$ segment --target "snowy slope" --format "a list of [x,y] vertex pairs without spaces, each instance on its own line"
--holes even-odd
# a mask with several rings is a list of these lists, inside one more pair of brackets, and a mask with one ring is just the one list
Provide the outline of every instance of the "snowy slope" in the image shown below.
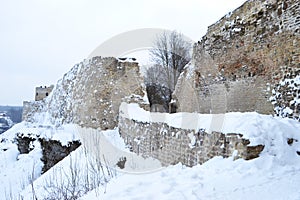
[[40,144],[37,140],[32,143],[33,150],[26,154],[21,154],[18,150],[16,139],[15,139],[17,134],[21,134],[24,136],[29,135],[33,137],[39,136],[39,137],[58,140],[64,145],[71,141],[78,139],[77,136],[76,129],[74,129],[74,125],[65,125],[59,128],[52,126],[45,126],[41,124],[37,123],[28,123],[24,122],[17,124],[7,131],[0,136],[0,199],[19,199],[19,194],[24,188],[32,183],[36,179],[40,176],[43,165],[41,160],[42,156],[42,150]]
[[[171,166],[164,168],[159,167],[156,172],[142,171],[134,173],[136,171],[121,170],[115,167],[115,162],[118,157],[110,157],[102,163],[103,169],[94,167],[99,165],[98,154],[82,146],[40,177],[42,164],[40,160],[41,156],[41,150],[38,143],[30,153],[20,155],[13,140],[16,133],[27,133],[43,135],[50,138],[55,138],[64,142],[80,137],[81,130],[76,125],[68,125],[58,128],[51,126],[27,123],[19,123],[1,136],[0,150],[1,164],[0,176],[1,186],[0,199],[13,199],[8,196],[12,195],[16,198],[21,195],[23,199],[32,199],[35,193],[39,200],[58,193],[54,184],[66,187],[71,182],[74,169],[82,177],[77,180],[78,197],[88,193],[80,199],[189,199],[300,199],[300,194],[297,184],[300,179],[300,156],[296,153],[300,151],[299,141],[300,123],[294,120],[278,118],[254,113],[227,113],[223,125],[223,132],[241,132],[253,142],[263,142],[265,148],[259,158],[249,161],[239,160],[233,161],[233,157],[226,159],[217,157],[201,165],[190,168],[181,165]],[[129,153],[119,135],[117,129],[102,133],[103,139],[109,142],[123,153]],[[140,120],[159,119],[159,115],[149,116],[147,112],[140,112],[138,107],[131,105],[130,118],[138,117]],[[188,113],[178,113],[162,118],[174,126],[184,126],[182,119]],[[209,128],[213,115],[197,115],[201,123],[191,123],[195,128],[199,126]],[[137,159],[132,159],[131,164],[138,164]],[[288,144],[289,137],[294,139],[292,143]],[[110,151],[108,147],[108,154],[101,150],[103,154],[108,155]],[[96,132],[100,130],[88,129]],[[33,186],[33,191],[31,183],[34,179]]]
[[[32,189],[32,185],[28,185],[20,194],[22,198],[30,200],[34,196],[38,199],[47,199],[51,198],[60,199],[66,199],[66,196],[71,197],[74,193],[77,197],[82,195],[91,190],[102,191],[110,179],[121,173],[134,173],[148,171],[153,168],[157,169],[161,168],[160,162],[151,158],[144,158],[133,153],[129,152],[124,142],[121,138],[117,129],[104,131],[88,128],[82,128],[78,126],[75,126],[81,139],[82,145],[68,156],[34,181],[34,190]],[[117,165],[118,161],[126,156],[127,160],[125,167],[121,170]],[[62,190],[69,191],[63,194]],[[71,190],[75,190],[72,194]],[[99,184],[102,187],[98,188]]]
[[36,148],[28,154],[24,155],[20,155],[20,154],[15,143],[13,143],[15,134],[21,131],[25,127],[23,122],[14,126],[0,136],[0,172],[0,199],[7,199],[17,197],[19,192],[40,174],[42,167],[42,163],[40,159],[42,155],[40,148]]
[[[121,174],[110,181],[102,195],[93,191],[88,193],[82,200],[101,199],[178,199],[196,199],[230,199],[294,199],[292,200],[300,199],[300,192],[298,186],[300,179],[300,123],[294,120],[253,113],[228,113],[223,116],[221,129],[225,133],[243,133],[246,138],[250,138],[252,144],[257,143],[263,143],[265,147],[259,158],[253,160],[247,161],[240,159],[234,161],[232,156],[226,159],[220,157],[216,157],[201,165],[190,168],[178,164],[164,168],[157,172],[140,174]],[[158,121],[162,121],[175,127],[215,129],[211,124],[214,115],[206,115],[191,113],[180,113],[172,114],[150,113],[140,109],[137,105],[131,104],[122,104],[122,116],[132,119],[149,122]],[[190,123],[186,123],[185,118],[190,119]]]
[[[265,145],[265,148],[261,155],[258,159],[247,161],[241,160],[233,161],[233,158],[224,159],[222,158],[215,158],[200,166],[196,166],[192,168],[187,168],[179,164],[175,166],[171,166],[155,173],[147,173],[140,175],[125,174],[111,181],[106,188],[106,193],[100,198],[107,199],[264,199],[300,199],[300,193],[296,185],[300,179],[300,156],[297,154],[300,150],[299,142],[300,125],[297,121],[253,113],[229,113],[219,116],[218,120],[222,119],[221,126],[214,127],[213,122],[215,115],[207,115],[192,113],[177,113],[173,114],[151,113],[139,108],[136,104],[123,104],[121,106],[122,116],[131,119],[147,122],[164,122],[174,127],[178,127],[190,129],[196,129],[203,128],[211,131],[218,127],[223,133],[242,133],[245,137],[250,139],[252,144],[256,143]],[[81,199],[100,199],[99,195],[91,191],[87,196]],[[289,145],[288,138],[295,138],[294,142]]]
[[180,200],[184,199],[193,200],[214,200],[218,199],[223,200],[236,200],[243,199],[247,200],[260,199],[270,199],[295,200],[300,198],[300,194],[298,186],[300,175],[299,159],[295,160],[293,165],[287,165],[278,163],[274,157],[264,156],[255,160],[249,161],[240,160],[232,161],[232,158],[225,159],[217,157],[200,166],[196,166],[192,168],[188,168],[179,164],[175,166],[171,166],[158,172],[149,174],[139,175],[126,174],[112,180],[107,186],[105,195],[93,192],[80,199],[84,200],[101,199],[108,200],[112,199],[116,200],[150,199],[173,200]]

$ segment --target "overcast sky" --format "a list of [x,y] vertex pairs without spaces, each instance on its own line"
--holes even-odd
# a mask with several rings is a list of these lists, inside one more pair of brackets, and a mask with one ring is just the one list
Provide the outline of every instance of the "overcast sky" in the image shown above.
[[0,77],[0,105],[22,105],[23,100],[33,100],[35,86],[54,84],[75,64],[87,57],[97,46],[118,34],[135,29],[146,28],[158,28],[176,30],[195,41],[199,40],[205,33],[208,26],[212,24],[229,12],[241,5],[246,0],[139,0],[25,0],[0,0]]

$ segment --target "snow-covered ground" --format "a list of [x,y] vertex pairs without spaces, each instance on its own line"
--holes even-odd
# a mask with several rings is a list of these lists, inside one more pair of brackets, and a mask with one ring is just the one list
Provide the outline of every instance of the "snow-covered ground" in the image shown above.
[[[150,113],[141,109],[135,104],[122,104],[121,109],[123,117],[147,122],[162,121],[175,127],[194,129],[203,128],[207,130],[218,128],[225,133],[243,133],[245,138],[249,138],[252,144],[264,144],[265,147],[259,158],[253,160],[247,161],[241,159],[233,161],[233,157],[226,158],[216,157],[203,164],[190,168],[184,166],[180,164],[163,168],[159,171],[153,173],[135,174],[126,174],[122,173],[117,177],[111,180],[102,194],[96,193],[93,191],[81,198],[82,200],[99,199],[168,199],[172,200],[191,199],[231,199],[300,199],[300,192],[298,185],[300,178],[300,145],[300,123],[294,120],[257,114],[258,113],[227,113],[223,115],[207,115],[192,113],[178,113],[174,114]],[[288,138],[294,138],[293,144],[288,144]],[[214,121],[218,121],[215,128]]]
[[248,200],[263,199],[280,199],[284,200],[291,199],[295,200],[300,198],[300,193],[298,184],[300,179],[299,157],[295,160],[293,165],[286,165],[276,161],[276,157],[264,156],[263,157],[250,161],[239,160],[233,161],[232,158],[225,159],[217,157],[201,165],[190,168],[183,166],[179,164],[165,168],[158,172],[140,175],[124,174],[110,181],[106,188],[106,193],[98,194],[92,192],[80,199],[84,200],[101,199],[113,200],[134,199],[157,199],[180,200],[184,199],[193,200],[203,200],[207,199],[214,200],[218,199],[222,200],[226,199],[231,200],[250,199]]
[[27,154],[20,154],[17,147],[16,135],[21,134],[24,136],[33,136],[31,137],[39,136],[45,138],[53,139],[61,141],[62,144],[65,145],[70,141],[76,140],[78,134],[75,125],[65,125],[59,128],[55,128],[54,126],[44,126],[40,124],[34,123],[30,123],[22,122],[15,125],[10,129],[4,133],[0,135],[0,199],[18,199],[20,191],[21,191],[33,182],[37,178],[40,176],[43,164],[41,160],[42,156],[42,150],[40,144],[37,140],[33,142],[32,147],[34,149]]
[[[300,157],[297,152],[300,152],[300,123],[294,120],[253,113],[227,113],[222,118],[222,130],[227,133],[234,132],[241,133],[253,143],[263,143],[265,147],[259,158],[247,161],[241,159],[233,161],[233,157],[226,158],[216,157],[201,165],[189,168],[180,164],[163,168],[154,160],[146,161],[129,152],[119,134],[117,129],[113,130],[103,131],[92,129],[82,129],[75,125],[66,125],[59,127],[48,125],[41,125],[22,122],[0,136],[0,199],[16,199],[20,198],[27,199],[48,199],[52,196],[58,199],[67,199],[61,196],[65,188],[74,188],[73,192],[83,200],[104,199],[233,199],[300,199],[300,192],[298,185],[300,178]],[[34,149],[28,154],[19,154],[14,138],[17,133],[41,135],[45,137],[59,140],[64,144],[79,137],[84,144],[44,174],[40,175],[43,164],[40,160],[42,153],[38,142],[34,143]],[[174,126],[193,126],[193,128],[201,128],[210,129],[214,116],[196,114],[198,120],[194,123],[185,123],[185,118],[194,120],[195,114],[181,113],[165,116],[158,114],[154,115],[140,110],[136,105],[126,106],[130,118],[145,121],[153,121],[163,119],[167,123]],[[130,162],[125,163],[124,169],[116,168],[116,161],[124,155],[131,158]],[[156,167],[155,171],[147,171],[147,166]],[[293,142],[288,145],[288,138],[294,138]],[[86,138],[88,134],[100,135],[100,137],[90,136]],[[101,144],[102,149],[98,149],[97,144]]]
[[[120,107],[120,115],[125,118],[131,119],[142,122],[162,122],[167,124],[171,127],[195,130],[203,129],[207,132],[217,131],[224,133],[239,133],[250,140],[251,145],[264,144],[268,147],[273,145],[269,145],[266,143],[275,143],[280,142],[285,143],[286,138],[294,138],[300,140],[300,123],[294,120],[288,119],[289,118],[274,117],[270,115],[264,115],[253,112],[244,112],[246,113],[235,112],[223,114],[210,114],[188,113],[183,112],[170,114],[166,113],[149,112],[139,107],[139,105],[134,103],[128,104],[123,102]],[[280,148],[279,144],[275,148]],[[299,152],[300,150],[300,143],[299,145]]]

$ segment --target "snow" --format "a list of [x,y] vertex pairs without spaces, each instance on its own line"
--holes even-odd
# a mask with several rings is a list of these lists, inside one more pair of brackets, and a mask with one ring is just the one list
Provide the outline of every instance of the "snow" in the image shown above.
[[[265,147],[259,158],[248,161],[240,159],[234,160],[234,154],[228,158],[215,157],[202,165],[198,165],[191,168],[179,164],[172,166],[164,167],[155,159],[142,157],[130,152],[124,141],[119,134],[118,129],[103,131],[96,129],[83,128],[77,125],[69,124],[58,127],[51,125],[47,118],[39,119],[40,123],[28,123],[24,122],[17,124],[0,136],[0,199],[17,199],[32,200],[35,193],[37,199],[46,199],[54,195],[58,195],[57,186],[66,187],[74,175],[74,169],[78,174],[76,181],[76,188],[81,200],[106,199],[192,199],[274,199],[290,199],[295,200],[300,198],[298,183],[300,179],[300,137],[299,133],[300,123],[294,120],[255,113],[229,113],[218,115],[190,113],[176,113],[172,114],[152,113],[143,110],[136,104],[121,103],[121,116],[126,118],[149,122],[164,122],[171,126],[196,130],[200,128],[212,131],[217,129],[225,133],[240,133],[251,141],[251,145],[264,143]],[[19,154],[14,138],[17,133],[29,136],[38,136],[60,140],[64,145],[70,141],[80,139],[82,145],[44,174],[40,175],[43,164],[40,159],[42,155],[38,141],[33,144],[34,148],[29,154]],[[126,161],[123,169],[118,168],[116,163],[126,157]],[[104,167],[102,171],[96,170],[100,160]],[[292,145],[286,142],[289,138],[294,138]],[[176,136],[182,133],[174,132]],[[189,136],[193,142],[193,137]]]
[[41,124],[37,123],[32,123],[22,122],[13,126],[12,128],[0,135],[0,186],[0,199],[19,198],[18,194],[28,185],[40,176],[43,164],[41,160],[42,156],[42,151],[40,144],[37,140],[32,143],[33,150],[26,154],[21,154],[19,153],[15,139],[16,135],[25,136],[36,138],[38,137],[47,139],[58,140],[64,145],[67,145],[70,141],[79,140],[77,128],[75,125],[70,124],[62,126],[58,128],[54,127],[44,120],[40,119]]
[[112,130],[102,131],[102,133],[109,142],[111,144],[115,147],[120,149],[120,150],[129,152],[129,150],[126,145],[124,141],[121,137],[119,133],[118,129],[114,129],[116,130]]
[[17,198],[20,191],[32,181],[38,177],[41,171],[42,166],[42,162],[40,161],[41,155],[41,149],[37,147],[32,151],[28,154],[20,155],[16,145],[10,141],[13,140],[15,131],[22,129],[24,123],[16,125],[12,128],[1,135],[0,142],[1,140],[0,147],[0,199],[10,199]]
[[[300,120],[298,111],[299,112],[297,107],[300,102],[300,98],[298,94],[300,89],[300,75],[298,75],[293,78],[286,78],[280,81],[278,86],[275,87],[272,91],[272,95],[274,95],[269,98],[269,101],[275,106],[274,110],[277,115],[283,117],[291,117],[297,120]],[[292,98],[289,102],[285,102],[285,98],[287,95],[292,97]],[[295,109],[294,111],[292,110]]]
[[292,111],[289,107],[285,107],[287,108],[284,108],[282,112],[285,114],[292,114],[293,113],[293,109]]
[[[94,179],[95,174],[98,174],[97,183],[103,185],[114,176],[122,172],[123,173],[139,174],[139,171],[143,172],[147,171],[151,173],[151,169],[160,169],[161,167],[159,162],[151,158],[146,159],[129,152],[124,142],[119,135],[118,129],[104,131],[87,128],[82,128],[78,126],[78,131],[83,145],[74,151],[67,157],[61,161],[44,174],[34,181],[35,194],[38,199],[42,199],[49,198],[49,195],[54,195],[56,189],[53,185],[58,184],[56,187],[63,185],[71,179],[75,169],[78,174],[77,190],[83,192],[87,184],[87,180],[91,185],[92,179]],[[33,194],[31,185],[28,185],[21,193],[22,199],[31,199]],[[127,158],[126,164],[123,170],[116,168],[116,162],[125,157]],[[109,173],[101,171],[101,169],[97,169],[95,166],[99,165],[99,161],[108,165]],[[94,192],[103,191],[103,186],[97,189],[95,185],[89,187],[90,189],[96,188]],[[109,175],[111,172],[114,175]],[[87,179],[84,177],[90,177]]]
[[287,119],[282,119],[279,117],[273,117],[269,115],[262,115],[255,112],[238,113],[240,112],[221,114],[209,114],[187,113],[175,113],[171,114],[165,113],[154,113],[144,110],[137,104],[130,104],[122,103],[120,107],[120,115],[125,118],[132,119],[143,122],[160,122],[168,124],[170,126],[177,128],[189,129],[197,131],[200,129],[204,129],[208,132],[216,131],[226,133],[239,133],[250,140],[251,145],[264,144],[269,141],[269,137],[276,138],[280,132],[283,136],[287,138],[290,137],[299,138],[300,123],[295,122],[295,120]]
[[[265,148],[259,158],[253,160],[247,161],[241,159],[233,161],[235,152],[232,157],[226,158],[216,157],[203,164],[190,168],[184,166],[180,164],[163,168],[159,171],[153,173],[135,174],[120,174],[109,182],[103,193],[90,192],[80,200],[107,199],[170,199],[174,200],[179,199],[245,199],[300,199],[300,194],[298,184],[300,177],[300,156],[296,153],[300,151],[299,136],[300,125],[297,121],[253,113],[226,113],[224,117],[223,131],[228,132],[240,132],[252,137],[265,144]],[[137,105],[124,105],[127,111],[127,117],[134,119],[153,121],[164,119],[167,123],[175,125],[183,125],[178,121],[176,122],[169,119],[183,119],[184,115],[190,115],[186,113],[179,113],[177,117],[167,116],[153,116],[149,113],[141,110]],[[211,115],[204,115],[196,114],[191,116],[198,117],[200,122],[210,122]],[[294,138],[296,139],[292,145],[287,144],[287,138]],[[199,126],[199,124],[194,124],[194,128]]]
[[189,137],[191,141],[189,145],[190,148],[193,148],[195,146],[196,142],[196,138],[193,133],[189,133],[188,136]]
[[235,27],[235,29],[234,27],[232,31],[235,32],[240,32],[241,30],[241,28],[239,28]]
[[80,200],[91,200],[100,198],[106,200],[112,199],[116,200],[120,199],[169,199],[176,200],[187,199],[191,200],[208,199],[212,200],[221,199],[243,199],[247,200],[258,199],[300,199],[298,184],[300,176],[299,169],[299,161],[295,162],[293,166],[278,166],[278,163],[270,157],[263,157],[250,161],[238,160],[233,162],[232,158],[224,159],[216,156],[215,158],[201,165],[189,168],[179,164],[162,169],[161,171],[149,174],[137,175],[127,174],[121,175],[109,182],[106,188],[106,192],[101,194],[96,195],[93,191],[89,193]]
[[[144,48],[136,49],[130,52],[126,52],[119,56],[127,58],[126,60],[132,61],[134,62],[138,62],[139,64],[140,65],[145,66],[145,67],[153,65],[153,63],[151,59],[150,60],[149,51],[150,47],[146,48]],[[137,59],[136,60],[132,60],[132,59],[133,58]],[[127,59],[130,58],[131,58],[131,59]]]
[[[119,135],[118,129],[104,131],[86,128],[77,127],[83,144],[87,151],[98,157],[103,162],[107,162],[110,167],[116,167],[116,163],[122,158],[126,157],[126,162],[123,170],[121,171],[128,173],[139,173],[147,171],[154,171],[161,168],[161,164],[158,160],[151,158],[145,158],[129,151],[129,150],[125,144],[123,139]],[[103,156],[105,156],[105,161],[103,160]]]

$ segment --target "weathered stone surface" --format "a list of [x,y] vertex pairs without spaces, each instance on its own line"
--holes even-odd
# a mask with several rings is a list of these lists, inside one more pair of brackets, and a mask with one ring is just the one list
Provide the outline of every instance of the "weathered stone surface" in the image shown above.
[[31,134],[24,135],[21,133],[16,134],[16,139],[18,150],[21,154],[26,154],[33,150],[35,148],[36,142],[38,142],[42,149],[42,154],[43,154],[41,159],[44,164],[43,168],[42,169],[42,173],[46,172],[48,170],[61,160],[67,156],[73,151],[78,148],[81,144],[80,142],[76,140],[68,143],[66,146],[62,145],[60,141],[49,139],[42,138],[41,139],[39,135]]
[[41,100],[39,101],[23,101],[23,106],[22,121],[33,121],[34,119],[34,115],[42,110],[43,107],[45,103],[45,100]]
[[[273,106],[269,99],[273,88],[275,92],[279,92],[285,96],[276,99],[278,105],[289,105],[294,96],[299,96],[299,90],[285,85],[278,85],[281,80],[296,78],[300,73],[300,31],[299,26],[300,2],[296,0],[251,0],[246,3],[208,28],[208,32],[198,43],[194,44],[192,60],[181,75],[174,93],[174,99],[179,112],[220,113],[235,111],[255,111],[266,114],[273,113]],[[118,112],[121,101],[136,102],[148,110],[148,105],[144,100],[145,88],[139,74],[138,64],[134,62],[128,62],[112,58],[95,57],[76,66],[60,80],[50,96],[44,100],[32,103],[26,103],[24,119],[33,122],[35,113],[49,112],[54,124],[76,123],[86,127],[105,129],[115,128],[118,124],[121,135],[134,152],[146,157],[151,156],[161,161],[163,165],[175,164],[179,162],[189,166],[200,164],[216,156],[228,157],[233,155],[237,158],[252,159],[258,157],[264,146],[249,146],[249,141],[237,133],[225,134],[218,132],[207,133],[203,130],[198,131],[174,128],[164,123],[145,123],[125,118],[119,117]],[[299,118],[299,104],[295,105],[291,116]],[[117,162],[121,169],[126,162],[126,157]],[[286,141],[290,146],[293,141]],[[54,158],[58,155],[50,155]]]
[[[234,111],[256,111],[260,113],[268,114],[273,113],[273,106],[270,102],[271,91],[280,80],[287,78],[292,78],[300,74],[300,23],[299,19],[300,11],[300,2],[295,0],[281,0],[275,1],[265,0],[261,1],[253,0],[247,2],[209,27],[206,35],[198,43],[194,44],[192,60],[190,64],[181,75],[175,90],[174,97],[177,101],[178,112],[222,113]],[[295,111],[299,113],[299,109]]]
[[249,146],[249,140],[242,138],[242,135],[234,133],[229,134],[225,134],[218,132],[207,133],[203,130],[199,130],[199,131],[175,128],[163,123],[149,123],[141,122],[121,117],[120,118],[119,126],[120,136],[124,139],[125,143],[129,145],[132,151],[145,157],[152,157],[158,159],[165,166],[172,164],[176,164],[180,162],[188,166],[193,166],[197,164],[201,164],[216,156],[228,157],[233,155],[234,151],[238,151],[234,156],[235,159],[242,158],[248,160],[258,157],[264,147],[263,145],[253,146]]
[[44,164],[43,168],[42,169],[42,173],[44,173],[52,167],[57,163],[67,156],[73,151],[78,148],[81,144],[79,141],[75,141],[69,142],[67,146],[63,146],[59,141],[53,140],[48,140],[41,138],[40,137],[39,141],[41,145],[42,149],[43,156],[41,159]]
[[264,148],[264,146],[262,145],[259,145],[255,146],[248,146],[246,152],[245,156],[244,154],[244,159],[247,160],[253,159],[259,157],[260,152],[262,152]]
[[17,147],[18,145],[18,150],[20,153],[21,154],[26,154],[30,152],[34,147],[32,145],[33,142],[36,141],[36,138],[34,137],[29,136],[31,135],[27,136],[23,136],[23,135],[19,133],[16,135]]
[[96,57],[76,65],[59,81],[49,97],[42,101],[28,102],[24,103],[24,114],[23,119],[27,121],[35,121],[34,115],[37,113],[49,113],[54,124],[58,125],[66,123],[75,123],[85,127],[108,129],[112,129],[117,126],[119,107],[121,102],[136,102],[146,109],[150,109],[148,103],[143,99],[146,94],[145,87],[143,84],[143,80],[140,75],[138,63],[134,62],[123,61],[110,57],[106,58]]

